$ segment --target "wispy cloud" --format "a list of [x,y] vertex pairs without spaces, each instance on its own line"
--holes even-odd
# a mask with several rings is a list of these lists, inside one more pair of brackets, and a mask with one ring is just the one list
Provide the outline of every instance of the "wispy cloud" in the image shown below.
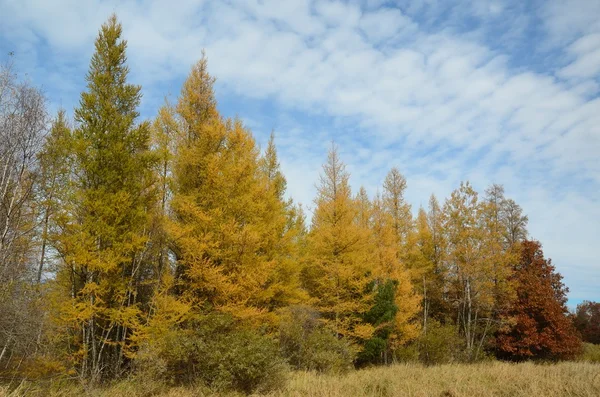
[[571,299],[600,299],[600,267],[593,249],[600,239],[600,101],[598,97],[600,73],[600,3],[583,0],[522,3],[516,1],[448,2],[435,0],[401,1],[397,7],[381,1],[321,1],[297,0],[202,1],[160,2],[72,1],[0,0],[0,51],[16,50],[18,64],[38,83],[43,84],[51,100],[70,106],[76,103],[97,28],[109,14],[116,11],[123,22],[129,44],[132,79],[144,85],[144,114],[150,117],[166,93],[177,95],[181,81],[206,47],[212,72],[216,75],[223,111],[247,119],[263,143],[271,128],[275,128],[291,196],[310,206],[314,191],[314,185],[329,142],[334,138],[340,145],[356,186],[363,184],[374,194],[390,166],[398,166],[406,174],[409,184],[408,197],[415,207],[426,202],[431,191],[444,198],[462,180],[469,179],[481,191],[491,182],[502,183],[530,216],[531,234],[542,241],[571,288]]

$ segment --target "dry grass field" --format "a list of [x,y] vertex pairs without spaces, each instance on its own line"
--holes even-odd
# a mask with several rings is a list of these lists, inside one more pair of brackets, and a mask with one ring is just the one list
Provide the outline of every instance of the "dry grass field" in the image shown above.
[[[600,364],[577,362],[566,362],[555,364],[535,364],[531,363],[513,364],[497,362],[467,365],[463,364],[426,367],[414,364],[398,365],[353,371],[343,375],[322,375],[300,372],[292,373],[286,385],[283,389],[263,395],[272,397],[295,396],[359,397],[412,396],[441,396],[466,397],[489,396],[577,396],[596,397],[600,396]],[[150,381],[137,379],[118,383],[109,387],[87,390],[79,386],[54,384],[50,389],[24,383],[11,391],[5,388],[0,390],[0,396],[5,397],[36,396],[85,396],[102,397],[117,396],[136,397],[157,396],[180,397],[226,395],[233,396],[237,394],[220,394],[201,387],[170,387]]]

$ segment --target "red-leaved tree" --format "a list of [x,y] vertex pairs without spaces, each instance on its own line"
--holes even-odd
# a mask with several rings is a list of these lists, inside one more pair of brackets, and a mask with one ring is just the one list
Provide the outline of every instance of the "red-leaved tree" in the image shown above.
[[596,344],[600,344],[600,303],[598,302],[585,301],[577,306],[574,322],[576,327],[581,334],[583,341]]
[[532,359],[543,359],[552,360],[573,358],[581,350],[581,342],[571,320],[569,319],[566,305],[568,288],[562,283],[562,276],[556,271],[550,260],[545,259],[539,241],[523,241],[521,248],[520,262],[515,266],[513,277],[517,294],[515,300],[505,315],[508,325],[502,328],[497,334],[496,343],[497,353],[500,358],[517,361]]

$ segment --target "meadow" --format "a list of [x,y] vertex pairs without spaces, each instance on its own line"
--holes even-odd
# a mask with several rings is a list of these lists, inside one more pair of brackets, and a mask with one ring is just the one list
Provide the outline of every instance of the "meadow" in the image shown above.
[[[424,396],[470,397],[482,396],[570,396],[593,397],[600,396],[600,364],[584,362],[563,362],[555,364],[509,363],[495,361],[475,364],[451,364],[427,367],[417,364],[403,364],[352,371],[339,375],[321,375],[309,372],[291,372],[285,386],[279,390],[265,394],[253,394],[257,396],[281,397],[286,396],[368,397],[405,396],[419,397]],[[136,397],[156,396],[175,397],[208,396],[242,396],[235,393],[219,393],[200,386],[174,387],[144,379],[131,378],[103,388],[86,389],[81,386],[56,383],[43,386],[24,383],[12,390],[0,389],[0,397],[43,396],[68,397],[75,396],[108,397],[113,396]]]

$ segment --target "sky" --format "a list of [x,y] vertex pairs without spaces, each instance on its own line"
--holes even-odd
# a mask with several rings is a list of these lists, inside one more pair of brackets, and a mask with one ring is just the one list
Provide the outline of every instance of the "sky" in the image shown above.
[[166,99],[174,101],[187,74],[205,49],[211,74],[218,78],[215,87],[221,113],[242,118],[263,148],[274,130],[282,167],[288,181],[288,194],[311,212],[320,170],[332,141],[338,145],[356,191],[362,184],[372,196],[380,189],[386,173],[395,165],[409,181],[406,196],[415,211],[434,193],[441,201],[467,179],[481,193],[492,183],[504,184],[506,195],[521,205],[528,216],[530,237],[540,241],[569,288],[570,307],[584,300],[600,300],[600,261],[596,252],[600,239],[600,0],[467,1],[429,0],[405,1],[358,0],[340,1],[288,0],[184,0],[176,1],[24,0],[0,0],[0,63],[13,62],[17,73],[43,89],[52,112],[62,107],[71,113],[79,100],[98,28],[114,11],[122,23],[128,46],[130,81],[143,86],[142,117],[151,119]]

